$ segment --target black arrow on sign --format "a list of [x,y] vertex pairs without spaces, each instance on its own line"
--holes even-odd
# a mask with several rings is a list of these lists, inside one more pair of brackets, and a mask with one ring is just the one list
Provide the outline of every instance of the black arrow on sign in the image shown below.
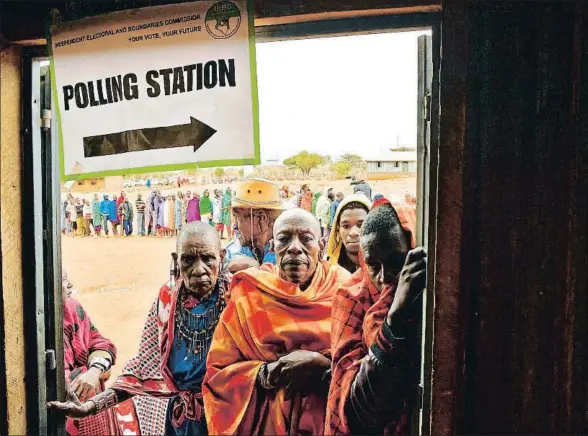
[[215,134],[216,130],[204,123],[190,116],[190,123],[178,125],[132,130],[96,136],[84,137],[83,141],[84,147],[84,154],[85,158],[104,156],[124,153],[157,149],[176,148],[180,147],[193,146],[195,152],[211,137]]

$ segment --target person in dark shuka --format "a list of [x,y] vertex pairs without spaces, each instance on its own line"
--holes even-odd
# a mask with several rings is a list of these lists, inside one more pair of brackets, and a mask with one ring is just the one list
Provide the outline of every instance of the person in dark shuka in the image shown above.
[[378,200],[362,225],[360,259],[361,267],[337,293],[333,304],[332,321],[332,378],[328,400],[325,434],[409,434],[411,398],[418,384],[420,372],[420,340],[417,327],[420,321],[422,310],[421,296],[425,286],[426,268],[426,252],[422,247],[411,249],[411,230],[403,227],[396,211],[387,200]]

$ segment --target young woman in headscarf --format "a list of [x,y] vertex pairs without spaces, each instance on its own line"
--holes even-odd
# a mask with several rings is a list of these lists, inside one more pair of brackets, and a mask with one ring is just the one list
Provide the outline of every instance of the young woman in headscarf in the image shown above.
[[353,274],[360,267],[359,258],[360,247],[359,242],[361,226],[367,215],[372,205],[371,201],[363,194],[354,194],[344,197],[337,208],[333,222],[333,226],[329,238],[327,250],[327,259],[331,264],[341,266]]
[[226,304],[230,277],[221,268],[223,254],[220,241],[214,228],[199,221],[185,225],[177,238],[177,255],[173,257],[169,281],[163,285],[153,303],[147,317],[136,356],[127,362],[122,373],[110,388],[82,403],[73,401],[49,403],[49,406],[73,417],[81,418],[108,410],[121,402],[133,397],[140,423],[140,434],[146,435],[195,436],[204,436],[208,434],[202,399],[202,383],[206,369],[206,362],[214,333]]

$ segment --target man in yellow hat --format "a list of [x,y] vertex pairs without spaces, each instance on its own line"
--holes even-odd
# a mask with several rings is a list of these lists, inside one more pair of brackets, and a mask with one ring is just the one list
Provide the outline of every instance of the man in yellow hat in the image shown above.
[[239,184],[231,201],[231,208],[239,233],[239,238],[226,246],[225,266],[229,264],[232,259],[241,256],[245,256],[255,259],[260,265],[266,263],[276,264],[275,254],[271,248],[272,235],[274,222],[282,212],[283,208],[278,185],[263,179],[250,179]]

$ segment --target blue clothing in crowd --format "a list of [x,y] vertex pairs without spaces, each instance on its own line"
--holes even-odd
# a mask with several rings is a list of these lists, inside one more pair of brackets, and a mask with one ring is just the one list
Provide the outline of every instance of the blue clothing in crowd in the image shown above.
[[[242,255],[250,257],[256,259],[252,251],[249,247],[242,245],[238,239],[236,239],[226,246],[225,262],[227,262],[232,258],[236,256]],[[270,252],[270,245],[271,244],[267,243],[264,249],[264,257],[261,263],[267,263],[276,264],[276,257],[275,252]]]
[[330,214],[330,228],[333,228],[333,223],[336,213],[337,209],[341,202],[341,200],[339,200],[335,199],[331,205]]
[[109,206],[110,200],[104,199],[100,202],[100,214],[103,215],[109,215]]
[[108,200],[108,213],[110,221],[113,222],[118,223],[117,208],[116,203],[114,200],[110,200],[109,202]]

